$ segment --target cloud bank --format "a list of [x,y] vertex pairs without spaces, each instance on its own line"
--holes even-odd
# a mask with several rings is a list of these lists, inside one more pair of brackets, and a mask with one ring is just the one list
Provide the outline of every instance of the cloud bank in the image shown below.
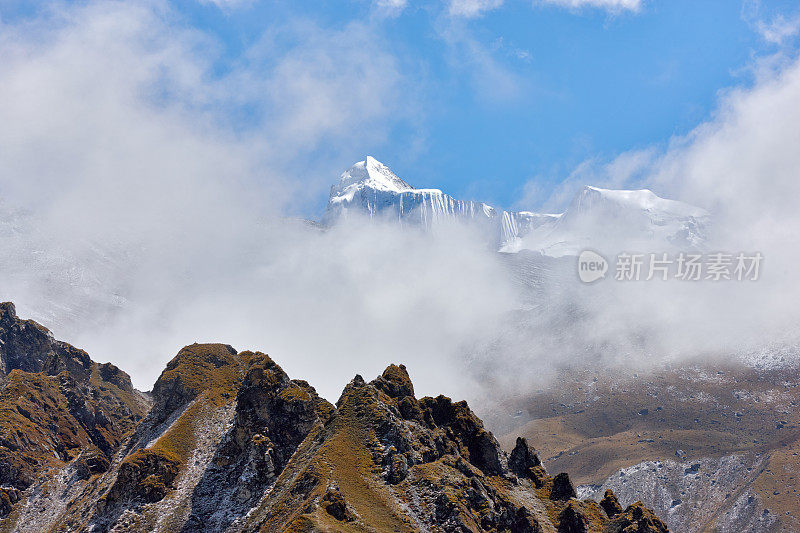
[[15,301],[20,315],[33,317],[52,327],[56,336],[87,349],[95,359],[112,361],[131,373],[137,386],[148,390],[164,365],[181,346],[196,341],[227,342],[240,349],[260,349],[273,355],[292,375],[308,379],[332,400],[357,371],[373,376],[390,362],[406,362],[422,387],[434,392],[462,345],[483,334],[507,309],[509,298],[495,257],[459,227],[433,238],[387,225],[358,224],[326,231],[286,216],[307,202],[352,162],[347,154],[386,135],[389,128],[415,112],[413,94],[395,56],[384,48],[379,34],[357,22],[340,29],[321,28],[305,20],[270,29],[229,72],[215,70],[216,43],[208,36],[183,26],[165,2],[134,4],[99,1],[82,5],[53,3],[44,15],[3,25],[0,35],[0,180],[3,288],[0,298]]
[[[612,13],[620,13],[626,11],[637,12],[641,9],[643,4],[642,0],[539,0],[540,3],[575,10],[586,8],[602,9]],[[448,9],[450,15],[455,17],[476,18],[503,6],[505,0],[449,0]]]
[[[611,161],[589,161],[576,170],[551,200],[557,205],[578,182],[621,187],[648,186],[663,196],[681,199],[712,210],[716,221],[713,245],[729,251],[761,251],[766,258],[764,276],[758,283],[730,286],[624,285],[615,289],[556,284],[553,289],[527,294],[509,274],[509,257],[498,256],[462,227],[445,227],[434,235],[356,220],[327,231],[288,216],[313,200],[352,159],[351,153],[384,137],[398,122],[414,120],[420,105],[414,88],[419,81],[374,29],[356,21],[342,28],[326,28],[301,20],[269,29],[228,71],[219,72],[217,43],[207,35],[183,26],[165,2],[130,4],[97,0],[86,4],[53,4],[39,17],[4,24],[0,33],[0,214],[2,298],[16,301],[19,312],[52,326],[56,335],[130,371],[138,387],[147,389],[180,346],[196,341],[218,341],[271,353],[290,374],[308,379],[332,400],[356,371],[370,377],[391,361],[407,363],[422,393],[467,394],[456,384],[465,369],[486,384],[530,386],[558,364],[607,362],[636,366],[701,354],[728,355],[743,347],[796,341],[798,284],[793,277],[799,257],[798,112],[800,65],[796,57],[780,55],[759,62],[754,86],[723,92],[717,113],[689,134],[658,146],[623,154]],[[482,52],[457,35],[452,42],[481,64]]]
[[643,0],[542,0],[543,3],[550,4],[571,9],[594,8],[603,9],[613,13],[627,11],[636,12],[640,10],[643,4]]
[[[786,364],[797,364],[800,342],[800,311],[796,306],[800,293],[796,274],[800,253],[800,215],[795,205],[800,197],[800,155],[796,149],[800,136],[796,123],[800,118],[800,60],[795,56],[780,55],[763,58],[754,65],[754,85],[722,91],[715,115],[686,135],[673,138],[666,147],[655,146],[619,155],[611,161],[591,160],[578,167],[552,196],[548,204],[557,209],[585,182],[612,188],[649,188],[664,197],[679,199],[708,209],[713,217],[707,251],[763,253],[762,277],[756,282],[682,284],[673,280],[661,283],[602,283],[595,287],[554,286],[540,303],[545,308],[523,318],[526,328],[510,328],[503,337],[502,352],[511,354],[520,369],[528,361],[551,361],[554,353],[570,364],[621,364],[627,367],[645,367],[694,358],[737,358],[769,365],[782,358]],[[663,250],[636,250],[657,253]]]

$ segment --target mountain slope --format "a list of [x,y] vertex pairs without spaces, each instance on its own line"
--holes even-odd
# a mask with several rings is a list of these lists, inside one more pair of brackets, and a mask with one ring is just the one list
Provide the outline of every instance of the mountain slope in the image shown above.
[[648,190],[611,190],[586,186],[575,195],[566,210],[543,232],[531,233],[523,237],[518,248],[538,250],[549,256],[578,255],[583,249],[590,248],[612,251],[632,250],[651,251],[654,245],[662,246],[658,251],[698,249],[704,242],[709,216],[705,210],[680,202],[661,198]]
[[113,455],[123,441],[129,437],[150,406],[149,399],[133,389],[129,376],[113,365],[93,363],[86,353],[65,343],[54,340],[47,329],[32,321],[19,319],[12,304],[4,303],[0,305],[0,488],[0,518],[22,507],[14,504],[45,475],[71,464],[76,477],[84,481],[106,471]]
[[[523,438],[508,456],[465,403],[442,397],[417,399],[405,367],[392,365],[370,384],[358,376],[347,386],[335,407],[319,397],[307,382],[290,379],[273,360],[261,352],[239,352],[223,344],[195,344],[183,348],[169,364],[153,388],[153,408],[101,469],[82,472],[80,458],[67,458],[42,470],[30,486],[2,492],[8,516],[0,520],[0,531],[506,531],[525,532],[554,531],[663,532],[667,528],[638,502],[622,510],[611,492],[602,504],[578,500],[567,474],[550,477]],[[29,357],[36,361],[39,353],[33,345]]]
[[531,443],[550,452],[543,460],[552,468],[569,470],[580,485],[578,493],[587,497],[600,498],[607,489],[613,489],[623,504],[640,499],[662,517],[672,530],[680,532],[709,531],[797,531],[800,526],[797,498],[800,493],[800,416],[796,408],[800,399],[800,375],[795,364],[774,368],[752,368],[742,364],[718,362],[714,364],[687,364],[682,367],[637,374],[602,370],[563,370],[553,386],[504,404],[504,413],[519,413],[517,418],[500,413],[487,418],[507,434],[499,440],[510,450],[517,435],[524,435]]
[[658,519],[638,504],[608,515],[595,502],[575,500],[571,483],[565,474],[550,478],[525,440],[520,438],[510,456],[505,455],[494,438],[464,402],[454,402],[445,397],[416,399],[405,367],[392,365],[370,384],[358,376],[347,386],[338,403],[336,416],[305,449],[300,450],[282,476],[291,488],[271,493],[249,521],[263,530],[325,530],[360,531],[376,529],[380,531],[628,531],[666,531]]

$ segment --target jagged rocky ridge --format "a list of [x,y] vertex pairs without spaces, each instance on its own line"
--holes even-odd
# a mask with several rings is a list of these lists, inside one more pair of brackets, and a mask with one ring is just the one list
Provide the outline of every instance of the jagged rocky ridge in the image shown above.
[[[306,381],[292,380],[269,356],[220,344],[196,344],[183,348],[162,373],[149,399],[133,390],[126,375],[114,367],[91,362],[83,352],[57,341],[40,325],[17,319],[11,304],[4,304],[0,331],[2,371],[2,464],[31,464],[31,468],[0,470],[0,531],[549,531],[666,532],[666,526],[638,502],[623,510],[610,491],[601,503],[579,500],[567,474],[551,477],[523,438],[508,455],[465,403],[442,397],[416,399],[406,368],[392,365],[370,383],[358,376],[349,383],[335,406],[320,398]],[[19,420],[4,421],[21,407],[27,413],[29,441],[19,443]],[[51,407],[51,394],[65,405]],[[53,459],[35,461],[51,452]]]
[[24,496],[25,491],[35,485],[44,473],[70,465],[79,479],[106,472],[113,454],[130,434],[149,408],[149,399],[133,389],[129,376],[113,365],[94,363],[85,352],[53,338],[49,331],[38,323],[17,318],[14,304],[4,302],[0,307],[0,517],[6,517]]

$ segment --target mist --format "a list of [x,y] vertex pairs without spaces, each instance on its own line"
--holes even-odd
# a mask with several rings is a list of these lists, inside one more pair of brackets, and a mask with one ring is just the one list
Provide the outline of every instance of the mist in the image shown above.
[[[268,35],[249,52],[249,57],[264,57],[223,76],[212,75],[214,58],[204,35],[173,27],[167,3],[151,2],[133,6],[115,2],[91,2],[86,5],[52,4],[43,15],[2,27],[0,81],[0,195],[3,199],[3,300],[14,300],[20,315],[40,320],[59,338],[86,349],[95,360],[111,361],[130,373],[138,389],[149,390],[166,363],[182,346],[195,342],[220,342],[269,353],[293,376],[308,380],[332,401],[357,372],[371,378],[392,362],[407,363],[421,390],[438,392],[443,376],[452,375],[458,349],[483,336],[510,307],[510,290],[495,255],[465,228],[443,228],[434,236],[356,219],[326,232],[292,215],[323,198],[328,187],[364,147],[385,133],[385,119],[403,120],[406,105],[403,79],[391,55],[372,45],[368,53],[354,33],[321,31],[300,20],[278,30],[296,36],[315,35],[291,47],[273,45]],[[241,123],[232,123],[227,113],[246,106],[260,111]],[[213,102],[226,113],[210,111]],[[356,130],[341,136],[344,125]]]
[[[540,369],[574,365],[618,368],[622,374],[689,361],[706,363],[738,361],[753,365],[796,364],[800,358],[800,312],[796,304],[800,295],[796,274],[800,251],[800,216],[795,206],[800,196],[800,129],[796,128],[800,117],[800,63],[795,54],[781,53],[756,59],[751,66],[752,82],[747,86],[721,91],[714,114],[687,134],[674,137],[664,146],[653,146],[621,154],[609,160],[588,160],[567,177],[542,206],[545,211],[559,211],[584,183],[611,188],[648,189],[665,198],[681,200],[708,210],[712,216],[704,252],[763,254],[763,260],[758,281],[699,281],[604,282],[588,286],[573,283],[553,283],[541,301],[542,306],[520,320],[526,326],[509,328],[501,337],[501,349],[519,370],[532,363],[538,367],[538,372],[499,373],[516,376],[511,388],[547,383],[553,374]],[[610,238],[593,244],[611,259],[620,252],[677,253],[677,249],[626,249]]]
[[231,72],[217,73],[215,45],[208,36],[179,25],[165,2],[152,1],[134,5],[101,1],[78,5],[55,2],[32,18],[0,25],[0,226],[3,282],[0,298],[16,302],[19,315],[41,321],[55,336],[87,350],[94,360],[113,362],[131,374],[137,388],[147,390],[180,347],[193,342],[220,342],[268,353],[293,377],[306,379],[331,401],[357,372],[369,380],[391,362],[407,364],[419,394],[471,395],[477,383],[494,388],[540,386],[560,365],[583,364],[641,368],[694,357],[738,357],[773,344],[796,345],[800,321],[795,267],[799,252],[800,146],[800,64],[794,56],[759,59],[753,85],[721,93],[717,113],[690,133],[665,145],[620,155],[605,163],[588,162],[568,177],[543,208],[560,205],[577,184],[650,188],[660,195],[707,208],[715,220],[708,249],[733,253],[760,251],[766,259],[759,282],[578,284],[573,264],[553,266],[560,283],[531,293],[509,274],[509,262],[469,228],[447,224],[431,234],[385,221],[354,218],[326,230],[301,219],[319,219],[328,188],[341,172],[382,141],[393,126],[410,123],[425,101],[411,88],[414,77],[385,46],[376,30],[355,23],[344,31],[323,29],[301,20],[266,32]]

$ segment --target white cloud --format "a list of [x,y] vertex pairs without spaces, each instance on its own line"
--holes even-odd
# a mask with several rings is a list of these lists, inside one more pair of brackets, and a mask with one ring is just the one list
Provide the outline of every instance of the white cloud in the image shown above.
[[359,135],[362,140],[368,136],[374,139],[386,133],[385,124],[374,120],[378,117],[387,118],[398,112],[398,117],[406,116],[413,111],[399,109],[399,104],[414,92],[404,84],[397,59],[393,55],[382,50],[376,33],[361,23],[350,23],[339,31],[324,31],[313,25],[297,27],[290,33],[299,43],[276,59],[268,46],[266,50],[266,61],[274,63],[269,77],[263,85],[270,109],[269,115],[276,132],[274,143],[292,143],[292,150],[306,143],[336,142],[348,136],[341,133],[357,125],[363,128]]
[[487,12],[498,8],[503,5],[503,0],[449,0],[449,14],[452,16],[468,18],[472,18],[480,16]]
[[[796,125],[800,119],[800,108],[796,105],[800,96],[800,61],[793,59],[775,65],[774,58],[769,58],[769,68],[756,68],[758,79],[754,87],[733,89],[724,94],[714,118],[699,126],[686,137],[676,139],[654,168],[653,182],[687,198],[713,207],[734,233],[728,237],[755,241],[767,246],[767,241],[781,242],[800,226],[800,215],[794,206],[800,194],[800,182],[797,178],[800,167],[800,154],[796,149],[800,134]],[[786,254],[778,252],[776,258]]]
[[408,0],[374,0],[374,4],[378,12],[386,16],[398,16],[408,5]]
[[764,40],[772,44],[781,45],[800,34],[800,17],[786,18],[782,15],[777,15],[771,22],[767,23],[761,20],[756,23],[756,27],[759,34]]
[[[720,358],[731,359],[765,352],[790,362],[800,357],[800,321],[798,271],[800,260],[800,178],[800,128],[800,60],[793,56],[776,61],[774,55],[753,66],[758,77],[752,87],[743,87],[721,92],[717,112],[687,135],[672,139],[667,146],[656,146],[624,153],[610,161],[599,157],[580,164],[551,197],[544,210],[561,211],[583,185],[617,188],[649,188],[663,197],[683,200],[711,210],[712,218],[706,252],[764,254],[760,279],[756,282],[640,283],[603,282],[589,290],[560,281],[544,287],[538,298],[545,310],[528,315],[523,325],[513,321],[486,351],[484,374],[495,376],[507,387],[525,387],[540,376],[555,359],[574,365],[618,364],[644,368],[666,362]],[[522,192],[532,202],[542,198],[534,180]],[[636,250],[646,254],[664,250]]]
[[572,9],[591,8],[603,9],[612,12],[619,12],[628,11],[637,12],[642,8],[643,0],[538,0],[544,3],[550,4]]
[[[757,68],[759,78],[754,87],[735,89],[724,93],[715,116],[685,137],[674,140],[669,149],[653,165],[649,182],[660,190],[710,208],[715,216],[715,244],[719,249],[761,251],[765,258],[764,274],[757,287],[729,297],[728,304],[741,312],[730,323],[730,336],[734,339],[778,339],[786,337],[797,343],[800,314],[796,305],[800,292],[795,272],[800,259],[797,237],[800,233],[800,211],[796,208],[800,193],[800,152],[796,149],[800,142],[800,105],[800,60],[794,59],[779,64],[779,68]],[[719,300],[705,306],[709,313],[725,304]],[[774,58],[769,58],[769,66],[775,66]]]
[[255,0],[199,0],[200,3],[205,4],[215,5],[219,8],[224,11],[240,8],[246,7],[252,5]]
[[710,210],[713,216],[708,251],[763,253],[764,265],[758,282],[690,287],[672,284],[668,291],[655,287],[644,288],[624,287],[604,293],[585,330],[575,333],[578,344],[594,337],[599,342],[619,343],[647,331],[642,348],[627,347],[631,355],[659,360],[663,356],[697,357],[706,354],[726,356],[742,351],[761,349],[772,343],[800,344],[800,311],[796,304],[800,297],[796,274],[800,258],[800,209],[796,208],[800,194],[800,128],[800,60],[786,58],[781,62],[770,56],[754,67],[758,77],[754,85],[721,92],[718,109],[711,118],[686,135],[672,139],[667,147],[656,147],[624,153],[610,161],[590,160],[579,166],[549,200],[561,208],[579,186],[589,184],[615,188],[648,188],[665,197],[683,200]]
[[[0,196],[5,201],[0,212],[0,299],[16,301],[20,315],[42,319],[58,337],[86,348],[96,360],[110,360],[131,373],[138,387],[148,389],[165,364],[185,343],[215,341],[268,352],[294,376],[306,378],[333,400],[353,374],[376,375],[388,362],[406,362],[423,392],[454,392],[441,376],[452,375],[450,359],[497,320],[512,300],[495,257],[457,227],[432,240],[388,225],[358,225],[324,232],[283,217],[287,207],[324,191],[335,177],[404,117],[418,114],[412,89],[376,29],[358,21],[333,30],[302,22],[274,29],[236,61],[234,69],[222,77],[214,73],[217,43],[202,33],[182,28],[165,2],[131,3],[96,1],[85,4],[58,4],[40,17],[1,28],[0,42]],[[25,206],[27,214],[10,213],[12,206]]]
[[764,8],[760,0],[745,0],[742,5],[741,17],[765,42],[779,46],[784,46],[800,33],[800,17],[797,13],[790,15],[773,11],[771,18]]
[[453,67],[467,77],[479,99],[494,104],[511,102],[520,97],[525,83],[523,79],[496,57],[502,48],[498,48],[497,41],[488,47],[474,37],[472,31],[460,20],[449,19],[439,30],[440,36],[448,46],[449,55],[448,59]]
[[[583,8],[592,8],[603,9],[612,13],[618,13],[626,11],[638,12],[643,4],[643,0],[534,0],[534,4],[538,3],[554,5],[575,10]],[[449,14],[455,17],[474,18],[499,8],[504,4],[504,0],[449,0]]]

